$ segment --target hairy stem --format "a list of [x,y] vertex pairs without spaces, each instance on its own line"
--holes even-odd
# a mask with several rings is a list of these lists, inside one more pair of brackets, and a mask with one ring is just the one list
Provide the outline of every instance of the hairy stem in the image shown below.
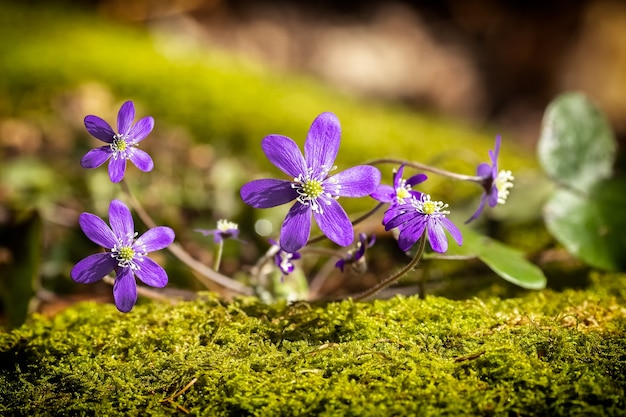
[[457,180],[475,182],[481,184],[483,183],[485,179],[479,176],[470,176],[456,173],[438,168],[423,164],[422,163],[391,158],[382,158],[384,159],[379,159],[366,163],[370,165],[385,164],[390,164],[405,165],[420,170],[448,177]]
[[[166,247],[175,257],[198,273],[196,277],[207,289],[214,289],[213,283],[217,284],[232,291],[242,294],[251,295],[253,289],[213,270],[194,258],[181,246],[175,242]],[[150,228],[158,227],[152,219],[145,210],[138,200],[134,198],[125,180],[121,180],[121,184],[124,191],[127,195],[131,204],[144,224]]]
[[354,296],[354,301],[361,301],[366,299],[374,295],[384,289],[393,284],[408,272],[412,270],[417,264],[421,258],[423,254],[425,247],[426,237],[422,236],[419,241],[419,246],[414,257],[412,259],[403,269],[382,281],[378,284],[355,297]]

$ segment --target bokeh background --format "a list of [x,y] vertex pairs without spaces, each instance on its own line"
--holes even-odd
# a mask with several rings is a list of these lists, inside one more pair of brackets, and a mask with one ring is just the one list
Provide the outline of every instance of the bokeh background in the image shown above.
[[[508,208],[487,214],[476,227],[525,251],[549,272],[552,262],[565,263],[570,281],[548,276],[553,285],[576,285],[571,277],[586,270],[562,252],[545,231],[540,216],[544,180],[537,167],[534,151],[546,105],[562,91],[584,91],[607,115],[622,145],[626,138],[626,3],[619,1],[390,1],[319,1],[311,2],[198,0],[3,2],[0,6],[0,271],[4,314],[14,306],[9,300],[33,300],[29,309],[51,312],[84,298],[111,299],[108,285],[79,286],[68,277],[72,264],[98,249],[77,229],[77,216],[84,210],[104,216],[111,198],[123,197],[118,186],[109,183],[105,168],[83,171],[78,163],[83,153],[100,144],[83,130],[83,116],[93,113],[113,123],[121,102],[134,100],[139,118],[149,114],[157,120],[154,132],[141,146],[153,156],[157,168],[147,175],[130,166],[126,177],[134,192],[158,223],[172,226],[186,249],[204,263],[211,264],[213,243],[192,230],[196,228],[212,229],[220,217],[239,221],[246,244],[226,243],[223,273],[238,278],[267,248],[267,237],[274,237],[287,208],[258,212],[242,205],[237,189],[249,179],[280,175],[265,159],[258,144],[267,133],[282,133],[302,144],[311,121],[321,111],[334,111],[343,123],[343,144],[337,161],[340,168],[384,156],[413,159],[470,174],[486,158],[496,132],[505,138],[502,161],[519,178]],[[374,219],[357,230],[380,236],[365,276],[334,273],[323,279],[318,276],[328,268],[326,260],[305,260],[306,280],[315,280],[317,295],[346,295],[370,285],[407,260]],[[437,265],[438,274],[431,271],[432,291],[453,297],[473,296],[488,287],[493,293],[508,294],[510,289],[479,265],[448,267]],[[480,189],[433,177],[424,190],[453,204],[461,221],[474,211]],[[173,288],[192,290],[202,289],[185,266],[163,251],[154,257],[168,268]],[[355,216],[374,206],[372,201],[345,202]],[[415,293],[418,287],[410,279],[394,292]],[[451,282],[481,282],[479,287],[450,287]],[[270,224],[271,230],[259,230],[259,224]]]

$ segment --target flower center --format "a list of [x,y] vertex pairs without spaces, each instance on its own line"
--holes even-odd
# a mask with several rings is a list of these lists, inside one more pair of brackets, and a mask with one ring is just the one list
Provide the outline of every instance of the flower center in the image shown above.
[[447,215],[451,213],[445,209],[449,206],[441,201],[432,201],[430,195],[424,194],[420,200],[416,199],[413,199],[412,203],[416,210],[421,213],[427,215]]
[[127,135],[116,134],[113,139],[112,143],[109,145],[111,150],[113,151],[113,158],[121,157],[125,159],[129,159],[129,143],[127,142],[128,138]]
[[136,231],[135,233],[129,235],[124,238],[118,238],[118,242],[111,250],[111,257],[118,261],[118,266],[124,268],[130,268],[134,270],[140,270],[140,265],[136,262],[142,262],[147,253],[145,250],[145,246],[138,246],[134,245],[134,239],[137,235]]
[[396,197],[398,201],[398,203],[403,204],[405,199],[409,198],[411,196],[410,191],[410,186],[409,186],[405,184],[406,180],[402,180],[401,185],[402,186],[397,187],[395,191],[396,193]]
[[238,225],[236,223],[223,219],[217,221],[217,229],[221,232],[229,232],[233,230],[237,230],[238,229]]
[[339,198],[338,194],[341,187],[332,177],[324,182],[330,170],[322,167],[321,172],[313,178],[313,168],[308,168],[306,173],[301,174],[293,180],[291,187],[295,189],[298,194],[297,200],[304,205],[310,206],[312,210],[323,215],[323,208],[319,201],[323,201],[326,205],[331,205],[330,198]]
[[498,191],[498,204],[505,204],[510,192],[509,190],[514,186],[513,182],[514,178],[510,170],[501,170],[495,180],[495,185]]
[[321,182],[313,179],[305,182],[304,183],[301,188],[302,193],[312,200],[318,197],[323,193],[324,189]]

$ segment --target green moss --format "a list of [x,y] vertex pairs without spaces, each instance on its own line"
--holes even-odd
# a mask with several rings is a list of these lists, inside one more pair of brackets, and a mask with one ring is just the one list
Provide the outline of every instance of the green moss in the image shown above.
[[[118,313],[112,305],[82,303],[50,319],[37,316],[31,324],[0,336],[0,413],[27,415],[76,414],[87,415],[169,415],[189,411],[194,415],[554,415],[622,415],[626,405],[626,339],[625,276],[594,276],[594,290],[533,293],[523,298],[453,301],[437,297],[424,299],[396,297],[390,300],[356,303],[349,300],[321,305],[305,303],[267,305],[248,297],[227,303],[205,293],[197,300],[176,305],[141,303],[129,314]],[[182,395],[171,397],[191,383]]]

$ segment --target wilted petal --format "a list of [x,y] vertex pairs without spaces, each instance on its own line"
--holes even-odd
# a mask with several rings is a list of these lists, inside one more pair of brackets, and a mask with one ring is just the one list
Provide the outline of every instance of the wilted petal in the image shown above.
[[333,167],[338,151],[340,145],[341,131],[339,120],[333,113],[326,112],[321,114],[313,121],[308,133],[305,143],[305,158],[309,166],[314,169],[314,174],[320,173],[321,169],[329,170]]
[[462,235],[460,231],[453,222],[448,219],[449,218],[442,217],[440,220],[442,225],[451,235],[455,241],[458,245],[462,245],[463,239]]
[[307,242],[310,235],[311,225],[311,211],[310,207],[296,202],[290,209],[282,225],[280,235],[280,245],[283,250],[287,252],[294,253],[296,252],[306,245]]
[[112,151],[110,146],[103,146],[89,151],[84,155],[80,162],[82,167],[87,169],[96,168],[100,166],[109,159],[112,155]]
[[101,279],[108,274],[112,272],[117,264],[117,261],[111,257],[110,253],[106,252],[107,253],[98,253],[86,257],[77,263],[71,270],[70,275],[73,280],[78,283],[87,284],[95,282]]
[[135,117],[135,109],[134,105],[132,101],[126,101],[121,107],[118,113],[118,117],[117,121],[118,125],[118,130],[119,134],[124,135],[128,135]]
[[119,311],[124,312],[129,312],[137,302],[137,291],[136,284],[132,268],[119,268],[113,289],[113,293],[115,304]]
[[268,135],[263,140],[261,145],[264,152],[270,162],[271,162],[283,172],[293,178],[298,176],[307,172],[306,162],[300,150],[295,142],[290,138],[280,135]]
[[115,133],[107,122],[97,116],[91,115],[87,115],[84,120],[84,124],[87,130],[91,135],[100,140],[107,143],[112,143]]
[[120,182],[123,178],[125,173],[126,165],[126,158],[117,157],[117,158],[114,157],[110,159],[108,167],[108,171],[110,179],[112,182],[116,183]]
[[255,208],[266,208],[273,207],[287,203],[297,198],[299,193],[292,187],[290,181],[275,179],[258,179],[250,182],[241,187],[240,193],[242,200],[247,204]]
[[90,213],[82,213],[79,217],[79,225],[87,237],[95,243],[107,249],[112,249],[117,242],[117,238],[109,226],[99,217]]
[[109,222],[114,233],[119,238],[133,237],[135,232],[134,227],[134,222],[129,208],[120,200],[111,200],[109,208]]
[[341,246],[347,246],[353,243],[354,237],[354,232],[353,227],[346,213],[339,203],[334,199],[329,199],[330,204],[326,206],[325,201],[320,201],[323,211],[321,215],[318,211],[314,212],[314,216],[321,231],[333,242]]
[[381,176],[380,172],[377,168],[367,165],[351,167],[350,168],[337,174],[325,181],[325,183],[332,181],[337,183],[340,187],[338,191],[339,196],[348,197],[362,197],[367,196],[376,190],[380,182]]
[[442,226],[439,218],[433,217],[428,218],[428,225],[427,230],[429,241],[433,251],[441,253],[446,252],[448,247],[447,236],[446,238],[445,232]]
[[149,116],[141,119],[131,128],[128,134],[130,144],[136,144],[141,141],[150,134],[154,127],[154,119]]
[[175,237],[175,233],[171,228],[163,226],[158,226],[147,231],[135,241],[135,246],[144,246],[145,252],[153,252],[165,248],[173,242]]
[[168,277],[166,272],[163,268],[150,258],[144,257],[139,265],[141,265],[139,269],[135,271],[136,276],[145,284],[154,287],[161,288],[165,286],[168,282]]
[[130,149],[130,154],[129,158],[134,165],[143,172],[147,172],[151,171],[154,167],[154,163],[152,159],[149,154],[142,150],[136,148]]

